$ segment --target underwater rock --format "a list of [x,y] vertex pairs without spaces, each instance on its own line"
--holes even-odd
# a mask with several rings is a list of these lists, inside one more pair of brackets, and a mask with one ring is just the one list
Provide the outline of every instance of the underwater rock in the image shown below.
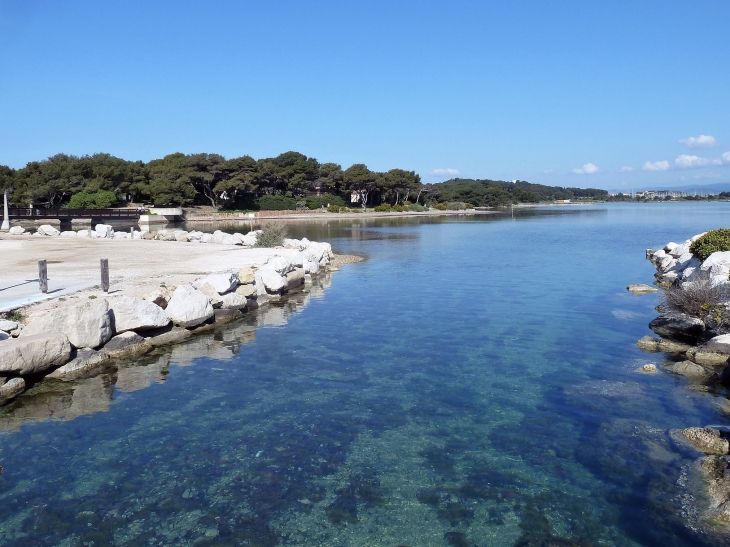
[[730,453],[730,444],[727,439],[722,438],[720,431],[711,428],[690,427],[680,431],[687,442],[697,449],[707,454],[724,455]]
[[643,284],[631,284],[627,286],[627,290],[632,293],[641,295],[651,293],[658,292],[657,288],[649,285]]
[[656,352],[660,351],[673,354],[685,354],[691,347],[690,345],[670,340],[648,336],[645,336],[635,343],[639,348],[645,351]]
[[700,365],[688,360],[674,363],[665,366],[665,369],[673,373],[694,379],[710,379],[714,374],[713,372]]
[[697,339],[705,330],[705,325],[701,320],[687,315],[678,315],[674,316],[660,316],[653,320],[649,324],[649,328],[657,334],[663,337],[671,339],[676,341],[694,343]]
[[730,460],[727,456],[705,456],[699,460],[698,466],[707,483],[708,495],[710,499],[710,512],[713,517],[722,522],[730,524]]

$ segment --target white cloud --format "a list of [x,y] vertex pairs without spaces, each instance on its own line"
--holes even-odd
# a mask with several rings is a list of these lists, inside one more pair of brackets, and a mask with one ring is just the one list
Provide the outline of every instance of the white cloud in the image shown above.
[[670,165],[668,161],[664,160],[660,161],[652,162],[646,161],[643,167],[643,170],[650,171],[665,171],[669,169]]
[[458,170],[449,168],[441,168],[437,169],[434,169],[431,173],[431,174],[439,176],[453,176],[460,175],[460,172]]
[[679,142],[683,144],[692,149],[703,148],[713,148],[719,145],[716,140],[713,136],[705,135],[701,135],[697,137],[689,137],[684,139],[680,139]]
[[716,178],[720,178],[721,176],[722,175],[718,174],[710,172],[711,173],[705,173],[696,175],[692,178],[699,179],[709,178],[711,179]]
[[552,169],[547,169],[542,171],[544,172],[542,173],[547,174],[552,174],[556,172]]
[[680,168],[690,168],[703,167],[711,165],[722,165],[722,160],[715,158],[702,158],[695,155],[690,155],[682,154],[675,159],[675,165]]
[[598,172],[599,168],[595,165],[591,163],[587,163],[581,168],[577,168],[572,170],[573,173],[581,175],[586,174],[590,175]]
[[635,170],[633,167],[629,166],[623,166],[619,171],[623,173],[627,172],[631,172]]
[[726,152],[722,154],[720,158],[723,163],[730,163],[730,152]]

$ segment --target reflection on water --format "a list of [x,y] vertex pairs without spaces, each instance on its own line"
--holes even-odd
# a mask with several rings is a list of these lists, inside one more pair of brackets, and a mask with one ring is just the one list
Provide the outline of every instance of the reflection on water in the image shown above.
[[[18,400],[0,440],[0,545],[141,545],[474,546],[726,546],[722,531],[701,518],[702,499],[691,465],[695,456],[672,443],[669,428],[730,423],[727,415],[718,413],[727,393],[690,387],[685,379],[661,372],[650,375],[635,371],[649,361],[662,371],[663,354],[644,354],[633,344],[645,334],[658,295],[634,296],[623,289],[629,283],[650,280],[654,269],[644,259],[644,249],[722,225],[730,209],[727,204],[644,207],[611,206],[502,218],[338,222],[335,226],[291,225],[295,237],[327,231],[336,251],[370,256],[370,260],[344,267],[321,299],[305,294],[231,326],[216,330],[129,366],[122,364],[88,381],[50,385]],[[35,416],[17,403],[39,397]],[[99,405],[77,420],[79,407]]]
[[314,280],[314,284],[247,314],[242,319],[232,323],[215,325],[215,331],[195,336],[182,343],[157,349],[150,354],[131,360],[124,360],[107,364],[90,373],[88,378],[73,381],[47,380],[40,382],[9,404],[0,408],[0,432],[17,430],[24,423],[51,420],[68,421],[82,416],[107,411],[112,403],[116,392],[128,393],[144,389],[155,383],[165,382],[170,366],[191,366],[199,359],[228,360],[240,353],[240,346],[255,341],[257,327],[283,327],[292,315],[302,310],[314,298],[321,298],[327,288],[331,286],[331,274],[323,273]]

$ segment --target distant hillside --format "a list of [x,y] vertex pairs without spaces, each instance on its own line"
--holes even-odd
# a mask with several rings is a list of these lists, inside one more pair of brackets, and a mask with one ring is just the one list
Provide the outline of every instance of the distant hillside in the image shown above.
[[586,189],[548,186],[521,181],[512,182],[504,181],[464,179],[457,178],[433,185],[434,189],[438,194],[438,200],[442,202],[453,201],[460,201],[470,203],[476,206],[493,206],[508,205],[512,203],[535,203],[558,200],[585,200],[598,199],[605,200],[608,196],[608,191],[599,189]]

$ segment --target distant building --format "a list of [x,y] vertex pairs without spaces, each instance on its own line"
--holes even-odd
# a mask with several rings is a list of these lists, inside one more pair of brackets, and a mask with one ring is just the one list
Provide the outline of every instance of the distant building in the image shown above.
[[571,202],[571,200],[569,199],[560,199],[555,201],[557,202],[555,203],[563,204],[567,204]]

